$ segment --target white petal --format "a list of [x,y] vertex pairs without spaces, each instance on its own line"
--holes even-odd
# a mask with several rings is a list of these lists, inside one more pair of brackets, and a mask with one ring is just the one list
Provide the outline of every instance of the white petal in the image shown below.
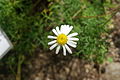
[[57,43],[53,44],[50,48],[50,50],[54,49],[58,44],[59,43]]
[[76,38],[68,38],[68,40],[78,41],[80,39]]
[[68,35],[73,28],[73,26],[70,26],[68,30],[66,31],[66,35]]
[[57,31],[54,29],[52,30],[55,35],[58,35]]
[[73,26],[68,27],[70,26],[68,25],[61,25],[61,30],[60,28],[61,33],[66,34],[66,35],[69,34],[70,31],[72,30]]
[[69,30],[69,25],[64,25],[63,32],[63,33],[67,35],[67,34]]
[[69,28],[69,25],[67,25],[65,26]]
[[60,30],[62,34],[63,32],[64,34],[64,27],[66,26],[62,25],[61,26]]
[[71,55],[72,53],[72,52],[70,48],[65,44],[65,46],[67,50]]
[[53,39],[57,39],[57,37],[53,36],[48,36],[48,38]]
[[56,54],[58,54],[60,49],[60,44],[56,49]]
[[76,48],[76,45],[69,42],[67,42],[68,45],[74,48]]
[[62,46],[63,48],[63,55],[66,56],[66,50],[64,45]]
[[68,37],[78,36],[77,35],[79,34],[77,33],[71,33],[73,34],[69,34]]
[[57,33],[60,34],[61,34],[61,33],[58,26],[56,28]]
[[52,45],[52,44],[56,43],[57,40],[54,40],[50,42],[49,41],[48,45]]
[[73,41],[68,41],[69,43],[77,45],[76,44],[78,43]]
[[67,31],[69,27],[66,26],[68,25],[61,25],[61,30],[60,28],[61,33],[66,34],[66,30]]

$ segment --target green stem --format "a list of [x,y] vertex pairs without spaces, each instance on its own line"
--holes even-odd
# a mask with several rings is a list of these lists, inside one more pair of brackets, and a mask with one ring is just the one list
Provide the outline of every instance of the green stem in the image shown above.
[[9,67],[13,74],[16,75],[16,73],[11,65]]
[[21,66],[24,60],[24,56],[19,55],[18,64],[16,77],[16,80],[21,80]]

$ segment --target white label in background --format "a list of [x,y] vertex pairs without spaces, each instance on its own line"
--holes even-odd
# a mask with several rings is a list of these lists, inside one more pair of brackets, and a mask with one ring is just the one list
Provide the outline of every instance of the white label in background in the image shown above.
[[12,45],[5,33],[1,30],[1,27],[0,30],[0,60],[12,47]]

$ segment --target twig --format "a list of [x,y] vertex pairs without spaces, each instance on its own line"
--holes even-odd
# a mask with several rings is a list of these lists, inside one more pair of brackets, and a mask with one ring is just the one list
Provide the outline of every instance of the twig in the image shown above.
[[104,14],[93,16],[76,16],[79,14],[80,10],[77,11],[75,15],[74,13],[74,17],[73,15],[72,19],[81,18],[92,18],[103,17],[107,15],[113,14],[114,13],[120,9],[120,6],[119,6],[114,10],[113,10],[112,14],[111,12]]
[[112,16],[103,24],[101,25],[103,26],[111,20],[119,10],[120,5],[117,9],[118,10],[116,10],[112,13],[111,14]]
[[81,11],[81,9],[77,11],[72,17],[73,20]]

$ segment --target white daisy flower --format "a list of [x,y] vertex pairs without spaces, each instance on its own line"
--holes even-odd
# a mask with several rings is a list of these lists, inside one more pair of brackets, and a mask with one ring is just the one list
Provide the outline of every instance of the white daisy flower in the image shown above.
[[73,37],[78,35],[78,33],[76,33],[69,34],[70,32],[73,28],[73,26],[65,25],[61,25],[61,26],[60,30],[58,26],[57,25],[56,29],[51,30],[53,31],[53,33],[57,36],[48,36],[48,38],[53,39],[55,39],[47,44],[49,45],[53,45],[50,47],[50,50],[55,49],[53,48],[57,47],[56,50],[56,54],[58,54],[61,47],[63,48],[63,55],[66,55],[66,49],[71,55],[72,53],[72,52],[70,48],[68,47],[70,46],[74,48],[76,48],[77,42],[74,42],[79,40],[80,39]]

